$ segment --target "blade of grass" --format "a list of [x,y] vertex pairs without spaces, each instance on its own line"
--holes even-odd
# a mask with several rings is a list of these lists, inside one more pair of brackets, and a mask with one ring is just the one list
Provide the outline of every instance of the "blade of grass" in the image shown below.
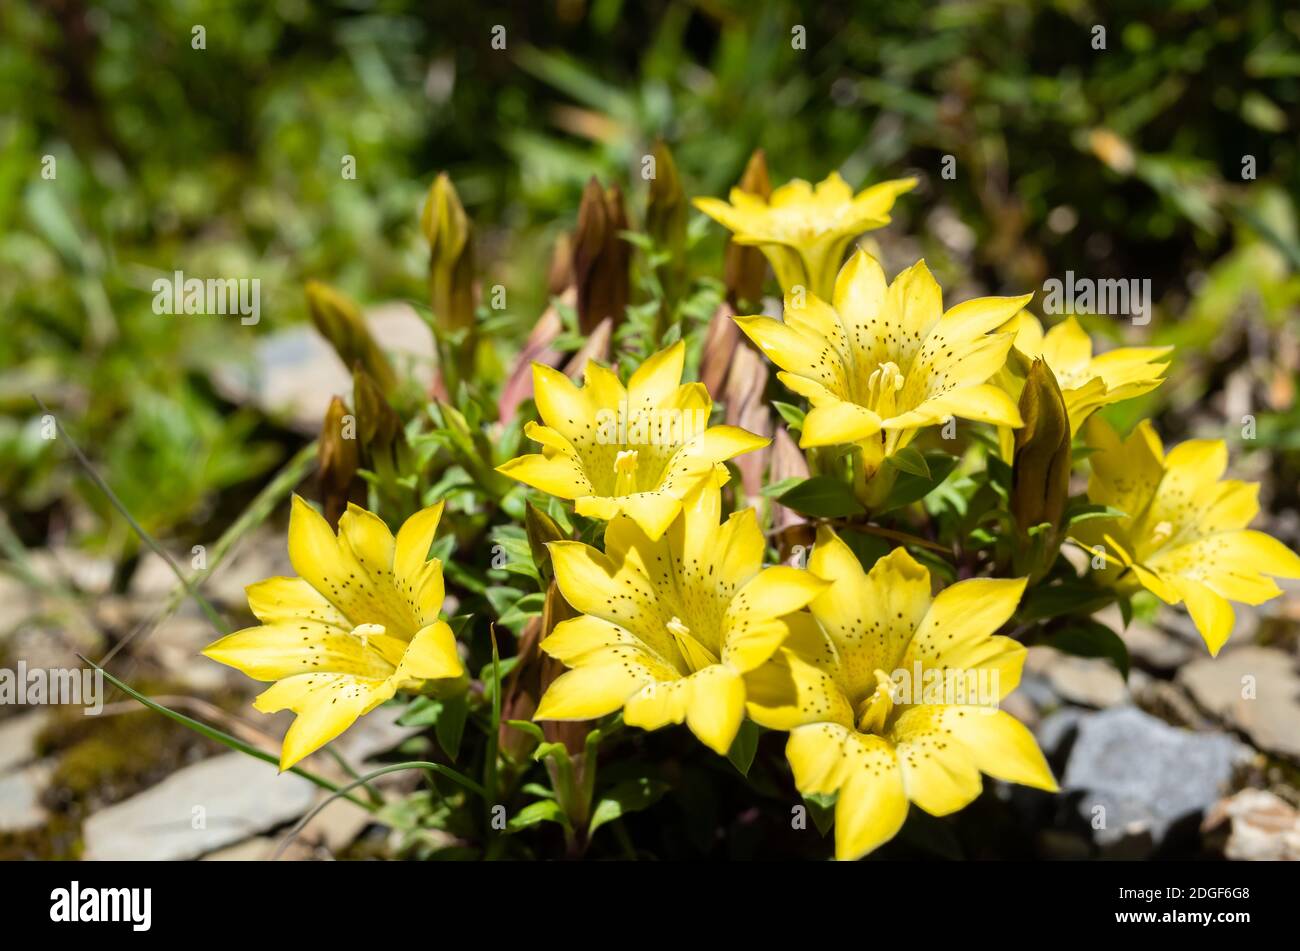
[[189,594],[203,611],[216,630],[224,636],[228,631],[218,612],[191,583],[180,567],[171,556],[137,521],[93,466],[59,420],[36,394],[31,395],[44,414],[55,420],[57,432],[67,441],[78,461],[91,479],[128,523],[132,529],[170,568]]
[[[99,665],[79,654],[80,659],[101,673],[115,687],[145,706],[206,737],[237,751],[278,766],[279,758],[222,731],[170,709],[145,696],[114,676]],[[288,770],[333,793],[343,795],[350,801],[369,812],[376,812],[375,807],[359,798],[349,795],[336,784],[301,767],[295,766]]]
[[[349,763],[345,757],[330,745],[326,745],[323,749],[347,775],[359,781],[362,777],[356,769]],[[365,784],[364,788],[369,797],[372,804],[379,808],[385,803],[382,797],[371,785]]]
[[409,761],[385,766],[359,777],[353,782],[336,791],[303,816],[286,835],[270,858],[271,862],[278,859],[285,849],[310,821],[332,802],[341,797],[352,798],[347,796],[350,791],[388,773],[412,769],[432,770],[445,776],[472,792],[484,796],[483,788],[454,770],[441,764],[425,761]]
[[[313,441],[298,452],[259,493],[240,516],[222,534],[210,551],[206,567],[195,573],[190,581],[198,587],[220,566],[239,540],[266,520],[285,496],[304,478],[316,459],[317,443]],[[175,612],[188,594],[188,587],[182,584],[174,589],[158,616],[119,641],[100,662],[106,665],[119,652],[139,635],[147,636]]]

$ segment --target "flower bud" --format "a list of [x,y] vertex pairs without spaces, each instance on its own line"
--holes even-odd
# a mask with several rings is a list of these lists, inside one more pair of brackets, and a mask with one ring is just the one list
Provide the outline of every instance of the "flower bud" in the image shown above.
[[1031,572],[1041,575],[1051,563],[1059,546],[1058,536],[1068,497],[1071,462],[1071,438],[1068,414],[1056,378],[1047,363],[1039,357],[1030,366],[1020,398],[1019,409],[1024,425],[1015,432],[1011,502],[1011,508],[1022,543],[1028,546],[1031,540],[1030,530],[1044,522],[1051,526],[1042,542],[1041,553],[1032,557]]
[[325,517],[332,527],[337,528],[338,519],[345,510],[359,465],[358,443],[355,418],[348,419],[348,410],[341,397],[335,396],[328,407],[322,426],[318,447],[318,461],[321,498]]
[[421,217],[421,228],[430,245],[429,271],[432,307],[435,321],[440,330],[449,331],[474,328],[472,225],[447,174],[443,172],[438,175],[430,189]]
[[309,281],[306,290],[310,314],[315,327],[333,347],[344,364],[350,369],[360,364],[383,392],[391,392],[396,384],[396,377],[391,365],[371,335],[359,309],[351,300],[329,286],[316,281]]
[[621,191],[615,185],[606,191],[593,176],[585,188],[579,209],[577,226],[572,243],[573,272],[578,294],[577,305],[579,328],[585,335],[591,333],[603,318],[609,317],[616,326],[624,319],[630,292],[630,246],[619,234],[629,227]]

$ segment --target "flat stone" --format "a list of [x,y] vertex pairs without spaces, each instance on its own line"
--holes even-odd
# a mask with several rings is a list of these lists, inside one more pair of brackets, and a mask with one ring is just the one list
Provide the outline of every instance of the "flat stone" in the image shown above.
[[1246,646],[1214,658],[1206,657],[1187,666],[1179,672],[1177,679],[1189,692],[1198,705],[1223,722],[1245,734],[1259,749],[1300,762],[1300,676],[1296,672],[1294,658],[1282,651],[1268,647]]
[[[203,861],[267,861],[275,857],[280,843],[280,838],[269,836],[258,836],[201,857]],[[300,861],[312,858],[312,849],[302,842],[294,841],[278,856],[277,861]]]
[[44,824],[48,818],[46,811],[39,801],[52,773],[52,766],[47,761],[30,765],[16,772],[0,777],[0,832],[19,832],[38,827]]
[[35,709],[30,711],[0,720],[0,776],[5,774],[33,759],[35,755],[34,747],[37,737],[48,721],[48,712],[43,709]]
[[92,815],[84,825],[85,859],[182,860],[195,858],[284,824],[308,811],[316,796],[316,786],[296,774],[278,774],[274,766],[233,751],[180,770],[144,792]]
[[1138,621],[1133,621],[1120,634],[1127,646],[1131,657],[1135,664],[1160,673],[1168,673],[1176,670],[1199,655],[1205,653],[1203,643],[1192,644],[1183,638],[1161,628]]
[[1111,662],[1102,659],[1060,655],[1047,668],[1046,675],[1056,693],[1071,703],[1097,708],[1115,707],[1129,700],[1129,692],[1123,677]]
[[[219,365],[213,375],[214,385],[223,396],[240,405],[253,405],[291,428],[306,435],[317,435],[332,396],[350,397],[352,387],[351,375],[328,342],[307,322],[268,334],[258,339],[252,361]],[[376,341],[389,356],[398,375],[413,378],[426,389],[432,383],[436,358],[431,330],[410,305],[396,301],[366,311],[366,321]]]
[[1250,759],[1253,751],[1228,734],[1196,733],[1172,727],[1132,706],[1124,706],[1082,716],[1077,723],[1077,732],[1061,784],[1067,796],[1074,794],[1078,815],[1092,830],[1093,841],[1107,858],[1143,858],[1163,843],[1172,829],[1198,817],[1225,793],[1237,767]]
[[1245,789],[1215,805],[1206,817],[1201,830],[1212,839],[1220,841],[1223,855],[1228,859],[1236,861],[1300,861],[1300,812],[1272,792],[1256,789]]

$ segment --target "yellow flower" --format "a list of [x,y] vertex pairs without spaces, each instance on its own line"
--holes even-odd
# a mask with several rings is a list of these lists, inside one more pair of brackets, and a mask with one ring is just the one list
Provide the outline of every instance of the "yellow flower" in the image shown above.
[[286,770],[339,735],[356,720],[403,689],[418,689],[425,680],[456,678],[464,673],[451,629],[438,618],[444,595],[441,561],[427,559],[443,506],[442,502],[413,515],[394,536],[379,517],[352,504],[340,518],[337,538],[326,521],[299,497],[294,496],[289,531],[289,558],[298,576],[270,578],[247,586],[248,605],[262,624],[225,636],[202,651],[207,657],[236,668],[255,680],[276,682],[253,702],[265,714],[290,708],[298,715],[284,738],[279,768]]
[[1090,501],[1123,511],[1125,517],[1082,521],[1074,531],[1075,538],[1105,560],[1100,580],[1126,594],[1143,587],[1168,604],[1184,603],[1211,653],[1216,654],[1231,634],[1235,619],[1230,600],[1256,606],[1283,593],[1270,576],[1300,579],[1300,558],[1283,544],[1262,532],[1245,529],[1259,512],[1257,484],[1221,479],[1227,466],[1227,448],[1222,440],[1190,440],[1173,447],[1166,455],[1152,425],[1144,420],[1122,443],[1115,431],[1099,417],[1087,426],[1092,472],[1087,490]]
[[[1094,356],[1091,340],[1075,318],[1071,317],[1044,333],[1041,323],[1029,311],[1022,311],[998,329],[1015,334],[1013,347],[1028,358],[1042,357],[1052,370],[1061,389],[1070,422],[1070,436],[1074,436],[1092,413],[1101,407],[1145,394],[1161,384],[1172,347],[1134,347],[1118,348]],[[995,378],[1016,399],[1024,382],[1024,376],[1013,374],[1009,363]],[[1005,429],[1000,431],[1004,458],[1010,459],[1011,432]]]
[[788,295],[796,285],[828,300],[850,241],[861,233],[888,225],[895,198],[915,187],[916,178],[885,181],[856,194],[837,172],[833,172],[814,188],[807,181],[796,179],[773,191],[769,200],[737,187],[730,190],[730,203],[704,196],[693,201],[697,208],[732,231],[736,244],[757,246],[769,260],[781,286]]
[[929,573],[901,548],[880,559],[867,574],[849,547],[824,525],[818,534],[808,569],[832,584],[809,604],[815,623],[799,625],[775,658],[747,676],[750,716],[762,725],[791,731],[786,750],[797,788],[805,794],[838,794],[835,818],[837,859],[854,860],[891,839],[905,821],[909,800],[932,815],[943,816],[961,809],[980,793],[983,774],[1056,792],[1056,784],[1031,732],[995,705],[1017,686],[1027,650],[1013,639],[992,634],[1014,613],[1026,580],[976,579],[956,583],[932,598]]
[[1018,312],[1031,296],[977,298],[943,311],[940,289],[922,260],[888,283],[877,260],[859,250],[840,271],[831,304],[810,295],[800,308],[796,297],[787,295],[783,322],[764,316],[735,317],[744,332],[783,372],[778,375],[788,388],[808,398],[812,407],[806,417],[800,443],[804,448],[852,443],[862,448],[864,479],[869,481],[887,457],[907,445],[920,428],[941,423],[952,416],[1016,427],[1022,424],[1016,405],[1003,389],[984,382],[1004,366],[1013,336],[988,333]]
[[606,526],[605,553],[575,541],[550,542],[556,581],[563,596],[583,616],[560,623],[541,646],[544,651],[572,668],[549,686],[536,714],[536,719],[587,720],[622,709],[625,722],[649,730],[684,721],[703,743],[720,754],[726,754],[745,716],[744,673],[765,662],[788,635],[787,616],[802,609],[826,585],[810,573],[785,566],[761,568],[765,543],[752,508],[737,512],[719,527],[720,491],[709,484],[686,499],[682,512],[660,540],[653,540],[628,517],[617,517]]
[[560,498],[575,500],[577,513],[607,521],[621,513],[632,517],[652,539],[658,539],[681,510],[683,498],[706,482],[727,477],[722,461],[767,445],[769,440],[732,426],[707,427],[712,400],[702,383],[681,384],[685,351],[681,341],[646,360],[624,387],[614,372],[589,361],[582,389],[575,386],[563,373],[541,364],[533,364],[535,400],[544,425],[529,422],[524,433],[543,446],[543,453],[516,457],[498,468],[499,472]]

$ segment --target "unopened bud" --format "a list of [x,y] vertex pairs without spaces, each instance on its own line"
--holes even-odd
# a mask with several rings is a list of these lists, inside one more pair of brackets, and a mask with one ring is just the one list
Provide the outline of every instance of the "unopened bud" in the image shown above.
[[577,307],[580,331],[589,334],[607,316],[616,326],[623,321],[630,292],[630,247],[619,233],[629,227],[621,191],[616,185],[605,191],[593,176],[585,188],[580,205],[572,249],[574,280],[578,292]]
[[1051,526],[1049,537],[1044,539],[1043,559],[1036,559],[1035,569],[1046,570],[1058,547],[1057,540],[1068,498],[1071,458],[1071,438],[1068,414],[1056,378],[1047,363],[1040,358],[1034,360],[1029,369],[1019,403],[1019,409],[1024,425],[1015,433],[1011,507],[1022,542],[1028,540],[1030,529],[1045,522]]
[[438,175],[429,191],[421,217],[421,228],[430,245],[430,261],[429,266],[431,302],[436,323],[443,330],[469,329],[474,327],[472,226],[449,176],[444,172]]
[[310,314],[316,328],[333,347],[344,364],[350,368],[360,364],[384,393],[392,392],[397,380],[391,365],[372,336],[358,307],[343,294],[320,282],[309,280],[306,290]]
[[318,462],[321,498],[325,516],[331,525],[337,527],[338,519],[345,510],[359,465],[359,450],[354,418],[350,417],[342,398],[335,396],[327,408],[318,445]]

